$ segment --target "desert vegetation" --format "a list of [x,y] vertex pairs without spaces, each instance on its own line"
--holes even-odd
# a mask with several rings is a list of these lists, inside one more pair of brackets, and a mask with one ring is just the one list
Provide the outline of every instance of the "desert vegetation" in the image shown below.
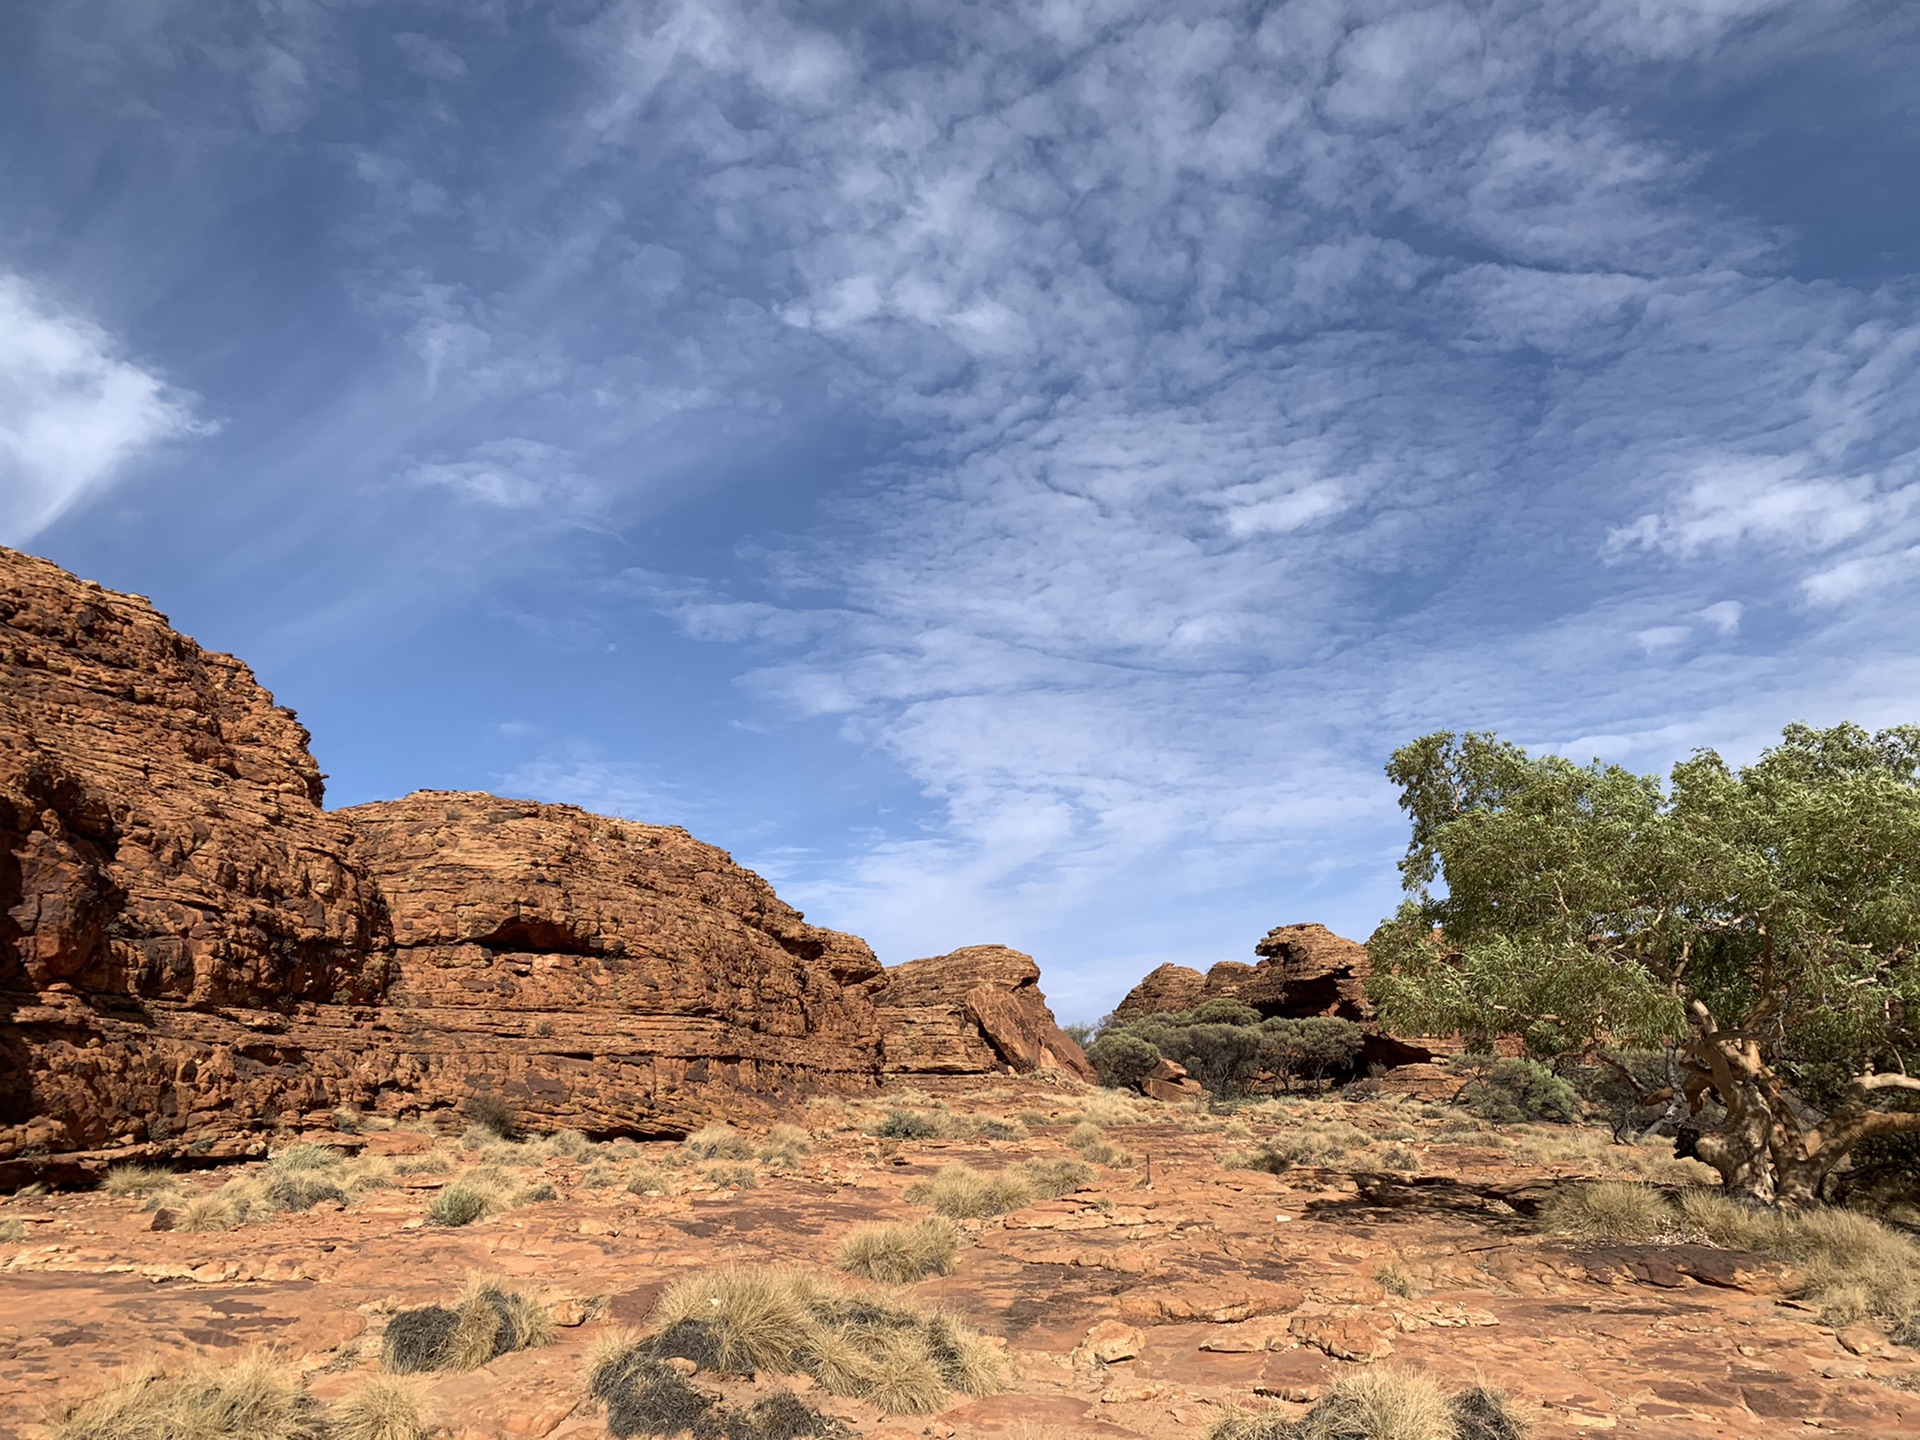
[[1232,1099],[1260,1089],[1290,1091],[1301,1085],[1315,1086],[1337,1075],[1350,1074],[1358,1058],[1363,1034],[1361,1026],[1335,1017],[1263,1018],[1256,1009],[1231,999],[1217,997],[1189,1011],[1154,1014],[1104,1026],[1086,1052],[1104,1084],[1122,1089],[1137,1087],[1163,1059],[1176,1062],[1218,1099]]
[[1001,1354],[971,1329],[946,1315],[834,1285],[794,1269],[740,1267],[689,1277],[665,1292],[653,1317],[653,1333],[598,1355],[589,1376],[589,1392],[607,1408],[613,1434],[672,1433],[659,1427],[676,1422],[695,1429],[694,1416],[710,1409],[668,1362],[678,1359],[723,1374],[804,1374],[829,1394],[862,1398],[889,1414],[924,1414],[938,1408],[950,1394],[987,1395],[1004,1388],[1009,1374]]
[[1419,1373],[1383,1367],[1361,1370],[1338,1381],[1306,1415],[1297,1419],[1279,1415],[1240,1414],[1228,1417],[1213,1428],[1208,1440],[1523,1440],[1527,1430],[1501,1394],[1477,1385],[1449,1396],[1435,1381]]
[[371,1379],[333,1406],[321,1406],[279,1356],[256,1350],[232,1362],[209,1360],[169,1367],[154,1362],[139,1366],[71,1411],[56,1428],[57,1440],[423,1440],[430,1433],[417,1390],[389,1380]]
[[1829,1196],[1829,1184],[1854,1150],[1920,1135],[1920,1081],[1906,1072],[1920,1054],[1914,939],[1920,920],[1920,728],[1792,727],[1752,765],[1735,769],[1708,749],[1675,766],[1667,779],[1528,753],[1489,734],[1432,734],[1397,751],[1388,767],[1413,826],[1402,874],[1409,899],[1369,945],[1378,968],[1372,987],[1387,1023],[1406,1033],[1463,1033],[1489,1045],[1499,1033],[1515,1036],[1540,1060],[1586,1057],[1609,1046],[1673,1047],[1668,1095],[1684,1150],[1715,1168],[1727,1190],[1763,1204],[1806,1206]]
[[1093,1181],[1093,1171],[1079,1162],[1032,1160],[989,1175],[961,1163],[944,1166],[931,1177],[908,1187],[904,1197],[911,1203],[929,1206],[939,1215],[954,1219],[982,1218],[1018,1209],[1037,1201],[1067,1194]]
[[889,1284],[909,1284],[930,1276],[952,1274],[961,1234],[946,1216],[937,1216],[912,1225],[871,1224],[857,1227],[842,1245],[838,1255],[839,1267],[861,1278]]
[[546,1304],[499,1281],[474,1277],[451,1306],[433,1305],[400,1311],[390,1318],[382,1339],[382,1361],[387,1370],[402,1375],[441,1371],[473,1371],[504,1354],[549,1344],[555,1328]]
[[1563,1186],[1541,1210],[1541,1226],[1548,1231],[1588,1238],[1634,1242],[1698,1241],[1788,1262],[1799,1272],[1797,1296],[1819,1306],[1824,1318],[1837,1325],[1872,1318],[1909,1343],[1920,1342],[1920,1241],[1867,1215],[1828,1206],[1796,1211],[1759,1209],[1719,1190],[1704,1187],[1670,1191],[1633,1183],[1602,1182]]

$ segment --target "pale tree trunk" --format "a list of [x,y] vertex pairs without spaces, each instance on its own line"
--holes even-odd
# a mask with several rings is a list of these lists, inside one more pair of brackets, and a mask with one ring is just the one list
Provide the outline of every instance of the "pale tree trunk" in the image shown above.
[[1859,1142],[1876,1134],[1920,1131],[1920,1113],[1877,1110],[1872,1102],[1884,1090],[1920,1091],[1920,1081],[1901,1074],[1867,1074],[1855,1078],[1841,1102],[1826,1116],[1813,1111],[1788,1090],[1764,1060],[1755,1040],[1748,1034],[1721,1030],[1698,1000],[1692,1006],[1696,1030],[1687,1047],[1689,1061],[1705,1082],[1687,1087],[1697,1113],[1709,1085],[1725,1109],[1725,1118],[1701,1130],[1686,1149],[1720,1173],[1727,1194],[1752,1204],[1797,1208],[1817,1203],[1823,1183]]

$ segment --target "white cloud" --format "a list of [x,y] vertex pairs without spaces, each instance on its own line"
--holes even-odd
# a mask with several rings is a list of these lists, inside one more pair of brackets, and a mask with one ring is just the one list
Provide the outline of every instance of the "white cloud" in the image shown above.
[[1719,601],[1705,607],[1697,612],[1699,618],[1715,628],[1721,635],[1731,635],[1737,633],[1744,613],[1744,606],[1738,601]]
[[401,478],[412,486],[445,490],[472,502],[508,510],[542,510],[551,513],[568,513],[592,508],[598,489],[575,470],[572,457],[558,447],[516,437],[484,442],[457,459],[414,464]]
[[168,386],[159,376],[124,357],[120,343],[90,319],[62,309],[18,274],[0,271],[0,541],[17,546],[30,540],[60,516],[165,441],[207,432],[194,416],[192,398]]
[[[932,833],[879,840],[854,875],[804,879],[881,942],[919,950],[970,913],[1028,933],[1098,909],[1129,883],[1195,896],[1277,870],[1337,889],[1396,825],[1377,767],[1386,748],[1430,725],[1488,723],[1551,740],[1601,727],[1635,757],[1672,741],[1670,673],[1729,683],[1730,647],[1690,648],[1694,626],[1735,634],[1745,605],[1717,563],[1743,546],[1797,558],[1760,590],[1826,598],[1854,581],[1812,578],[1906,523],[1898,433],[1915,350],[1889,299],[1781,280],[1774,234],[1692,194],[1696,158],[1645,138],[1604,96],[1585,102],[1563,83],[1568,66],[1706,56],[1772,0],[1406,6],[1357,0],[1278,7],[1056,8],[976,26],[961,14],[910,58],[811,27],[798,11],[631,5],[591,124],[605,163],[696,156],[689,202],[712,214],[714,244],[779,295],[776,313],[823,356],[838,396],[910,436],[905,453],[815,530],[778,550],[774,594],[657,593],[690,634],[758,648],[749,684],[780,713],[835,717],[851,739],[887,753],[942,810]],[[839,104],[764,67],[765,36],[825,61]],[[1641,580],[1656,561],[1698,566],[1699,579]],[[1561,589],[1517,588],[1514,576],[1550,574]],[[1607,597],[1645,582],[1652,599]]]

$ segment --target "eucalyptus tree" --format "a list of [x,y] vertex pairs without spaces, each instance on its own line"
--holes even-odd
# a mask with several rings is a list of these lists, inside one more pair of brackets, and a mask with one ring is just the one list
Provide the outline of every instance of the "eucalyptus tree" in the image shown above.
[[1613,1046],[1673,1045],[1688,1148],[1719,1172],[1728,1191],[1765,1203],[1804,1205],[1861,1142],[1920,1129],[1920,958],[1920,726],[1871,732],[1850,723],[1823,730],[1794,724],[1752,764],[1736,768],[1708,749],[1674,766],[1666,782],[1613,765],[1532,754],[1489,733],[1433,733],[1396,751],[1387,767],[1413,828],[1401,869],[1407,900],[1369,943],[1378,970],[1372,988],[1387,1024],[1404,1032],[1462,1032],[1479,1044],[1515,1035],[1535,1057],[1559,1058]]

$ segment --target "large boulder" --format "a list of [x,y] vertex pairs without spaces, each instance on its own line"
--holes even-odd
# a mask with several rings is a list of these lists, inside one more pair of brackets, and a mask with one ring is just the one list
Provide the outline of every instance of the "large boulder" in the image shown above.
[[0,548],[0,1184],[74,1172],[63,1153],[245,1153],[268,1128],[345,1105],[399,1115],[453,1111],[478,1094],[500,1097],[535,1125],[574,1125],[601,1133],[671,1134],[811,1088],[873,1085],[890,1073],[980,1073],[1049,1068],[1085,1073],[1077,1047],[1052,1025],[1031,958],[985,946],[883,972],[863,940],[808,924],[758,876],[682,831],[482,794],[430,792],[329,813],[306,732],[235,658],[201,650],[140,597],[112,593],[36,558]]
[[1095,1076],[1079,1045],[1058,1027],[1038,985],[1041,970],[1030,955],[999,945],[978,945],[892,967],[872,993],[881,1011],[885,1066],[892,1073],[973,1073],[997,1068],[1024,1073],[1051,1069],[1091,1081]]

